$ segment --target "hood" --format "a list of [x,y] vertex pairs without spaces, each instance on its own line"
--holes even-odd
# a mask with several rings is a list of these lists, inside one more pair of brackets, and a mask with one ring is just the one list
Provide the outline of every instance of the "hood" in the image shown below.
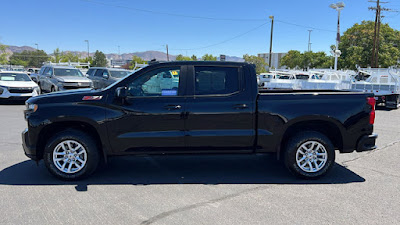
[[91,82],[91,80],[85,77],[69,76],[56,76],[57,80],[59,80],[61,82]]
[[77,89],[65,91],[54,92],[33,97],[29,99],[28,99],[27,103],[32,103],[36,104],[45,103],[52,103],[73,102],[81,102],[83,96],[88,95],[97,95],[101,96],[105,93],[102,93],[101,91],[88,88],[84,89]]
[[10,87],[25,88],[31,88],[38,87],[38,86],[35,82],[31,81],[0,81],[0,86]]

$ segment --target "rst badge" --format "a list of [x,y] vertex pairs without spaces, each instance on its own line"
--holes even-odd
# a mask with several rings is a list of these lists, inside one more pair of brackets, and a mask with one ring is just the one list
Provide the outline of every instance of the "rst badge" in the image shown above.
[[103,96],[85,96],[81,99],[84,100],[101,100]]

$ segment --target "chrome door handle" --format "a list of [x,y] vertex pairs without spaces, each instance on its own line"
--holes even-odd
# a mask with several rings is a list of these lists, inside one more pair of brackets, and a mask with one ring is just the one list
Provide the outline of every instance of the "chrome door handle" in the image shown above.
[[235,109],[243,109],[248,108],[247,104],[237,104],[232,107]]
[[169,110],[177,110],[183,108],[179,105],[167,105],[163,107],[166,109]]

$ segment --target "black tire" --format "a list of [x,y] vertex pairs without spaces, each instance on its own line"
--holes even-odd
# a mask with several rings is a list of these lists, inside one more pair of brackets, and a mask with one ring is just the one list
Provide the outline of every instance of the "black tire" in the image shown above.
[[[46,145],[43,158],[46,166],[50,173],[60,179],[65,180],[78,180],[89,176],[95,171],[98,166],[100,159],[99,151],[95,142],[93,138],[89,135],[79,130],[69,129],[70,130],[63,131],[56,134],[51,138],[49,140]],[[71,140],[81,144],[86,151],[86,164],[80,170],[75,173],[67,173],[60,170],[53,161],[53,153],[55,148],[61,143],[67,140]]]
[[[329,139],[324,135],[318,132],[312,131],[306,131],[299,133],[289,139],[288,143],[286,146],[284,154],[284,161],[285,165],[291,173],[298,177],[305,179],[317,179],[327,174],[330,170],[334,164],[335,160],[335,150],[333,145]],[[326,152],[327,157],[325,163],[321,163],[321,167],[315,172],[303,170],[297,162],[297,152],[303,144],[307,144],[308,143],[314,143],[318,143],[322,145]],[[307,158],[299,164],[306,161],[310,159]],[[312,163],[313,168],[318,166]],[[308,163],[307,164],[308,168],[310,167]],[[306,152],[303,148],[302,151]],[[319,161],[316,161],[318,165]],[[299,153],[300,157],[302,155]],[[311,154],[310,157],[313,157]],[[310,160],[314,160],[312,158]]]

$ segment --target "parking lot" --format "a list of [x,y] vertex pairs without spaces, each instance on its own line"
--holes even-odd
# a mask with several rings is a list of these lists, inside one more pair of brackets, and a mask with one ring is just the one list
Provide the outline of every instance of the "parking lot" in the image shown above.
[[399,161],[400,157],[400,110],[392,110],[378,109],[375,130],[379,134],[377,151],[337,155],[337,163],[329,175],[319,180],[307,181],[294,178],[272,155],[189,156],[121,157],[109,159],[109,164],[86,180],[75,182],[62,182],[50,175],[41,161],[38,165],[25,156],[22,149],[20,133],[26,126],[22,112],[24,105],[0,105],[0,224],[57,224],[61,223],[82,224],[271,224],[397,224],[400,219],[400,165]]

